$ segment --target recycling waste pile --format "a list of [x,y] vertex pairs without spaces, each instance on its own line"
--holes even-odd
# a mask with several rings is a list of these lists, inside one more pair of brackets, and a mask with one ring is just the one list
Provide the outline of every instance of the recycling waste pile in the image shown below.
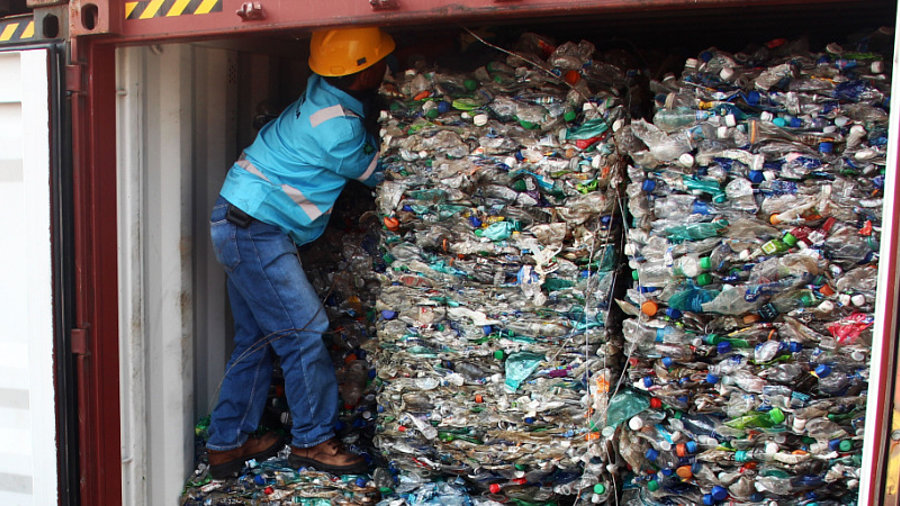
[[[778,40],[734,54],[712,48],[686,61],[682,72],[648,84],[655,109],[641,120],[637,78],[651,73],[624,51],[597,51],[589,41],[561,43],[527,32],[506,53],[497,52],[465,69],[422,64],[389,75],[381,91],[387,104],[380,120],[385,177],[374,194],[349,195],[347,213],[337,210],[328,231],[304,257],[304,267],[323,298],[334,332],[326,336],[340,381],[342,439],[371,463],[369,476],[336,476],[287,466],[286,452],[265,462],[250,462],[236,479],[210,482],[203,462],[204,424],[198,425],[198,468],[186,485],[181,504],[380,504],[537,504],[576,503],[640,505],[785,504],[853,504],[858,493],[868,370],[871,350],[887,132],[890,57],[868,52],[866,39],[812,53],[803,42]],[[289,416],[276,375],[264,426],[289,428]]]
[[657,107],[652,123],[637,119],[627,128],[648,147],[632,154],[627,195],[630,219],[625,246],[635,281],[621,305],[631,317],[622,322],[628,366],[627,408],[618,432],[618,450],[633,472],[623,504],[855,504],[858,492],[875,296],[887,136],[889,82],[881,55],[867,53],[864,38],[859,46],[843,48],[833,43],[820,53],[811,53],[800,43],[777,41],[737,55],[711,49],[687,60],[681,76],[651,83]]
[[483,500],[544,502],[581,493],[594,502],[605,502],[618,485],[606,466],[615,462],[615,450],[598,433],[605,424],[609,387],[621,370],[621,337],[608,318],[621,244],[620,198],[625,164],[613,133],[625,123],[625,110],[613,87],[626,85],[626,74],[604,61],[589,42],[554,44],[534,34],[525,34],[516,46],[516,55],[493,59],[471,73],[420,67],[395,76],[388,88],[397,91],[381,125],[385,181],[378,187],[376,204],[385,226],[381,239],[387,265],[377,301],[378,350],[376,356],[379,412],[375,443],[393,470],[422,479],[455,475]]

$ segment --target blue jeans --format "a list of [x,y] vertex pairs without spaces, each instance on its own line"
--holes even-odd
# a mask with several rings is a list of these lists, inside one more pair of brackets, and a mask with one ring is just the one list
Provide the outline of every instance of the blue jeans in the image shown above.
[[241,446],[257,427],[265,407],[272,375],[274,352],[280,359],[285,379],[285,392],[293,420],[292,445],[303,448],[314,446],[333,437],[338,410],[338,390],[334,368],[322,338],[329,324],[324,308],[304,272],[293,241],[277,227],[255,220],[244,229],[225,219],[229,203],[220,195],[210,215],[211,237],[216,257],[227,271],[227,289],[234,318],[235,348],[227,366],[216,407],[212,413],[207,448],[214,450],[230,450]]

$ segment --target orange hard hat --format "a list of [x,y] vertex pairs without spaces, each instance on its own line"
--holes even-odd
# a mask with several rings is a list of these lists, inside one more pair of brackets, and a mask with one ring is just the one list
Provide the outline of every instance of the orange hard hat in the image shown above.
[[321,30],[313,32],[310,44],[310,56],[308,61],[310,69],[317,74],[328,77],[344,76],[356,73],[370,67],[390,54],[395,49],[395,43],[392,37],[377,27],[365,27],[361,28],[342,28]]

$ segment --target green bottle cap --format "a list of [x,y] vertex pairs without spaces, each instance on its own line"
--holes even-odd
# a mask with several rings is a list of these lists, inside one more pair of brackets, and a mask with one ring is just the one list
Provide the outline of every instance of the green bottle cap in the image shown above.
[[648,489],[652,492],[658,490],[659,488],[659,483],[654,479],[655,480],[650,480],[647,485]]
[[504,356],[504,352],[501,350],[496,350],[493,355],[496,360],[503,360]]
[[853,446],[853,445],[851,440],[842,440],[839,444],[839,450],[843,452],[848,452],[852,450]]
[[570,122],[575,120],[577,116],[577,115],[574,111],[570,110],[566,111],[564,115],[564,119],[566,122]]
[[815,302],[815,300],[811,294],[807,292],[803,292],[801,295],[800,300],[802,304],[804,307],[808,307],[812,306]]
[[798,241],[796,237],[789,233],[785,233],[782,239],[783,242],[790,247],[794,247],[797,243]]
[[520,119],[519,118],[519,123],[523,128],[528,129],[535,129],[536,127],[535,123],[528,121]]
[[715,345],[722,341],[722,340],[719,335],[713,334],[708,334],[702,337],[704,343],[711,345]]
[[602,484],[602,483],[598,483],[594,485],[593,489],[594,493],[599,494],[597,495],[605,493],[606,489],[605,485]]
[[464,84],[465,88],[469,91],[474,91],[478,86],[478,82],[474,79],[465,79]]
[[635,270],[632,270],[632,277],[634,281],[638,281],[639,279],[639,272],[636,268]]
[[697,286],[704,286],[710,284],[713,280],[712,276],[708,273],[704,272],[697,276],[696,280]]
[[699,260],[699,264],[701,269],[706,270],[710,270],[711,268],[711,262],[710,257],[701,257]]
[[776,407],[770,410],[768,416],[774,423],[779,424],[785,420],[785,416],[781,409]]
[[518,470],[523,470],[525,469],[525,465],[520,463],[517,463],[513,466]]
[[439,112],[437,108],[431,108],[433,109],[429,109],[426,113],[425,116],[430,119],[434,119],[438,117],[440,113]]

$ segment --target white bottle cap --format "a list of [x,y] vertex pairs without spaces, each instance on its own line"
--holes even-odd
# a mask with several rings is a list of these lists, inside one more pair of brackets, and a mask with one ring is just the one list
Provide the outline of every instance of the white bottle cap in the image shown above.
[[725,116],[725,124],[729,127],[733,127],[737,125],[737,122],[735,117],[733,114],[729,114]]
[[866,304],[866,299],[864,295],[860,294],[856,294],[851,297],[851,301],[854,306],[860,307]]
[[638,416],[634,416],[629,420],[628,424],[630,429],[634,431],[639,431],[644,425],[643,420]]
[[763,121],[771,121],[774,119],[774,115],[771,112],[767,111],[763,111],[760,115],[760,119]]
[[613,131],[614,132],[618,132],[624,125],[624,120],[620,118],[614,122],[612,127]]
[[694,157],[689,153],[684,153],[679,156],[678,160],[679,164],[686,168],[691,168],[694,164]]
[[879,74],[884,72],[884,62],[879,60],[877,61],[873,61],[870,66],[870,69],[872,73]]
[[726,126],[721,126],[717,128],[717,137],[721,139],[724,139],[728,137],[729,132],[729,128]]
[[846,294],[840,294],[839,297],[839,301],[843,306],[847,306],[851,304],[851,299],[850,295]]
[[474,124],[477,126],[483,126],[487,124],[488,120],[488,116],[485,114],[477,114],[473,119]]
[[793,431],[797,433],[802,433],[808,420],[801,418],[794,418],[792,425]]
[[729,67],[723,67],[720,72],[719,75],[720,78],[725,81],[729,81],[733,78],[734,74],[735,73],[733,68]]
[[699,66],[699,61],[695,58],[687,58],[685,62],[685,68],[691,69],[695,69]]

